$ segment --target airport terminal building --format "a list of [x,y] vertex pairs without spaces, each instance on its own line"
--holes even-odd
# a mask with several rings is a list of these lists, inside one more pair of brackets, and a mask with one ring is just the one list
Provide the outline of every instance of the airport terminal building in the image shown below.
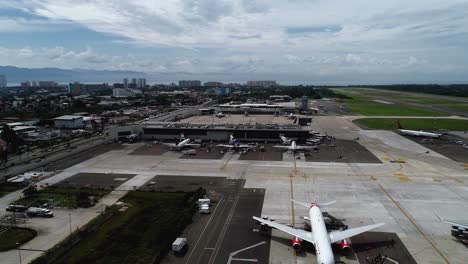
[[240,140],[247,141],[270,142],[278,142],[281,134],[301,141],[310,137],[309,131],[303,129],[297,125],[226,125],[195,125],[187,123],[168,123],[148,122],[143,125],[143,139],[148,140],[170,140],[179,139],[182,132],[186,138],[187,137],[193,139],[200,139],[204,141],[223,141],[229,139],[230,134],[231,135]]

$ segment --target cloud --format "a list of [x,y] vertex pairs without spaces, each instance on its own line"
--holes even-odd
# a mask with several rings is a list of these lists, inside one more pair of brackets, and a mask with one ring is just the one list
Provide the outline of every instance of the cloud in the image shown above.
[[[390,1],[357,0],[351,1],[327,0],[294,0],[290,1],[270,0],[176,0],[156,1],[152,0],[124,1],[88,0],[84,1],[68,0],[0,0],[0,8],[13,9],[28,13],[31,17],[0,17],[0,31],[7,32],[35,30],[35,28],[58,28],[62,25],[77,25],[105,35],[117,36],[128,47],[130,55],[122,54],[100,54],[89,47],[79,50],[71,50],[65,47],[48,47],[40,56],[36,53],[41,49],[31,44],[32,53],[18,53],[33,60],[39,57],[62,65],[91,67],[96,66],[165,71],[216,72],[277,73],[293,76],[300,74],[305,77],[317,72],[321,75],[334,74],[372,73],[386,76],[418,71],[421,76],[428,76],[443,69],[454,69],[459,72],[468,71],[468,53],[465,46],[468,41],[468,2],[461,0],[442,1],[438,0]],[[130,54],[142,47],[147,48],[148,56],[135,56]],[[15,59],[21,62],[19,54]]]

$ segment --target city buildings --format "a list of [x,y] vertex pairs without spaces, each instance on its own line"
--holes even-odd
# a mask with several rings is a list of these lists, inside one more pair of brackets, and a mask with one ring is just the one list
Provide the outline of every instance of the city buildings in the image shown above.
[[73,82],[75,83],[70,83],[68,87],[68,91],[70,95],[75,96],[86,94],[88,93],[88,92],[85,85],[81,83],[77,82]]
[[230,96],[231,94],[231,88],[229,87],[220,87],[215,89],[217,90],[215,91],[216,95],[221,96]]
[[307,96],[302,96],[301,101],[301,107],[303,111],[305,111],[309,110],[309,100]]
[[277,86],[277,82],[276,81],[268,80],[250,80],[252,81],[247,81],[247,86],[260,87],[272,87]]
[[223,83],[214,81],[209,81],[211,82],[206,82],[204,83],[204,87],[211,88],[215,88],[223,86]]
[[67,128],[72,129],[83,128],[84,126],[84,121],[83,116],[65,115],[53,119],[54,121],[54,126],[57,128]]
[[131,97],[135,96],[139,94],[142,94],[142,91],[137,89],[130,89],[118,88],[114,88],[113,91],[113,97],[122,98]]
[[0,75],[0,88],[5,88],[7,87],[6,76],[4,75]]
[[179,87],[183,88],[187,88],[200,87],[202,86],[200,80],[180,80],[179,83]]
[[123,81],[123,85],[124,89],[128,89],[129,88],[128,84],[129,86],[128,78],[124,78]]
[[146,79],[144,78],[139,78],[137,81],[137,88],[142,89],[146,87]]

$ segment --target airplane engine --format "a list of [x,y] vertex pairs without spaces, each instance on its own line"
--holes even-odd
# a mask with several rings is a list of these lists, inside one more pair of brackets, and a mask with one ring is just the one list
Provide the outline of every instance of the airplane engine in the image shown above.
[[345,238],[343,241],[342,239],[341,245],[341,249],[346,252],[352,251],[351,250],[351,245]]
[[300,251],[302,247],[302,241],[296,237],[294,237],[292,241],[292,246],[295,251]]

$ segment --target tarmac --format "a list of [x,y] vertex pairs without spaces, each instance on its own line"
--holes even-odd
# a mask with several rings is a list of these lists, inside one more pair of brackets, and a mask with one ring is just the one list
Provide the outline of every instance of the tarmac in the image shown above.
[[[464,164],[453,160],[424,146],[390,131],[362,130],[351,121],[357,117],[337,116],[316,116],[309,129],[328,133],[339,139],[353,140],[359,137],[358,143],[378,159],[379,163],[351,162],[327,162],[307,161],[303,158],[298,160],[285,155],[281,161],[256,160],[241,160],[239,153],[225,153],[221,159],[180,159],[181,152],[169,151],[159,155],[137,155],[131,154],[145,143],[124,144],[122,149],[111,150],[70,167],[39,184],[54,184],[67,179],[79,173],[104,173],[137,175],[124,182],[102,200],[105,206],[114,203],[128,191],[150,182],[157,176],[183,177],[217,177],[235,182],[237,191],[225,196],[227,200],[218,204],[219,218],[213,213],[212,223],[200,234],[202,244],[190,242],[190,246],[197,249],[193,255],[199,259],[192,263],[226,263],[233,252],[245,249],[238,256],[252,259],[256,258],[263,263],[315,263],[315,257],[313,253],[297,254],[290,247],[291,237],[272,229],[272,234],[261,235],[254,230],[255,223],[247,219],[252,215],[270,216],[278,222],[302,227],[304,220],[300,218],[308,213],[306,209],[292,206],[290,200],[326,202],[336,200],[334,204],[323,209],[341,220],[351,228],[363,225],[384,222],[384,226],[372,231],[384,233],[379,238],[388,240],[387,233],[394,233],[417,263],[466,263],[468,252],[465,246],[450,236],[450,226],[440,221],[439,217],[462,223],[468,223],[468,173]],[[98,206],[94,208],[57,212],[57,217],[49,219],[34,219],[26,225],[41,227],[40,236],[25,244],[24,248],[46,250],[69,234],[68,212],[72,218],[72,229],[82,226],[96,216],[99,210]],[[363,263],[360,254],[345,257],[339,251],[335,251],[337,259],[350,263]],[[10,263],[18,263],[18,251],[0,252],[0,258]],[[0,204],[5,205],[21,193],[17,192],[0,198]],[[21,251],[25,260],[30,260],[41,252]],[[262,190],[258,198],[248,190]],[[260,196],[263,196],[263,204],[260,209]],[[265,240],[270,243],[255,246]],[[245,236],[247,243],[240,243]],[[264,251],[267,246],[269,257]],[[209,254],[204,251],[219,252]]]

